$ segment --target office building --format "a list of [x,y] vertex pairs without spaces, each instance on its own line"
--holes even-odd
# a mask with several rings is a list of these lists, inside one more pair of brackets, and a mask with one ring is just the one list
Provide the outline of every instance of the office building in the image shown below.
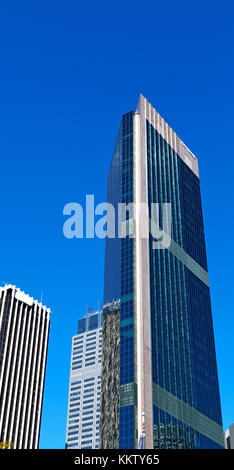
[[225,432],[224,435],[225,448],[228,449],[234,449],[234,424],[233,422]]
[[[141,94],[136,112],[131,111],[123,115],[108,177],[107,190],[107,202],[113,205],[117,212],[119,203],[136,205],[135,214],[127,211],[125,217],[122,205],[121,238],[116,228],[116,238],[106,238],[104,297],[104,304],[120,299],[120,388],[119,414],[114,420],[119,419],[119,448],[137,448],[139,435],[144,423],[146,434],[146,448],[223,448],[223,433],[211,307],[198,166],[198,160],[146,99]],[[155,217],[154,206],[158,206],[158,218]],[[165,204],[167,217],[165,223]],[[144,210],[138,210],[141,204]]]
[[120,389],[120,385],[119,381],[120,377],[120,301],[118,300],[103,306],[102,349],[101,393],[100,408],[100,448],[105,449],[118,448],[119,438],[119,406],[120,398],[119,393]]
[[50,310],[15,286],[7,284],[0,288],[0,442],[8,444],[15,449],[38,449],[44,384],[50,323]]
[[102,333],[102,309],[100,305],[99,311],[87,308],[86,316],[78,320],[78,328],[77,333],[72,339],[72,344],[70,376],[66,440],[66,449],[82,449],[99,448],[99,428],[100,406],[101,378]]

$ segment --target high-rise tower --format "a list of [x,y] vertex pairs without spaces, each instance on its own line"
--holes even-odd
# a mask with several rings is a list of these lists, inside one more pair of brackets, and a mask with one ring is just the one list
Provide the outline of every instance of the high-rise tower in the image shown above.
[[0,441],[16,449],[34,449],[38,448],[40,429],[45,374],[50,323],[50,310],[14,286],[8,284],[0,288]]
[[72,340],[72,349],[70,375],[68,409],[67,422],[66,445],[67,449],[81,448],[86,449],[95,448],[99,448],[99,427],[100,405],[101,381],[102,332],[102,310],[100,305],[98,313],[94,309],[87,308],[86,316],[78,320],[78,328],[77,333]]
[[[107,192],[107,202],[114,206],[117,214],[118,203],[135,204],[136,209],[134,216],[129,212],[121,222],[126,236],[112,238],[106,239],[104,303],[121,299],[120,318],[120,390],[119,413],[119,448],[137,448],[138,434],[144,421],[146,432],[146,448],[223,448],[223,433],[209,287],[198,166],[198,160],[146,99],[141,94],[136,112],[131,111],[123,116],[108,177]],[[169,236],[170,243],[163,245],[155,242],[152,230],[155,219],[152,208],[156,204],[158,208],[158,229],[164,229],[164,204],[170,205],[170,216],[171,228]],[[148,210],[138,210],[141,205]]]

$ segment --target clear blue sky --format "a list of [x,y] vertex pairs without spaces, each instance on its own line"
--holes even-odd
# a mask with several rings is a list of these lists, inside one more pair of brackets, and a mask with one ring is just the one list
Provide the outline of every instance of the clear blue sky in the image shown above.
[[95,308],[103,298],[104,242],[98,239],[70,240],[63,238],[63,206],[70,201],[84,203],[86,194],[94,194],[96,203],[105,201],[106,178],[122,113],[136,108],[140,91],[150,101],[199,159],[199,163],[218,366],[224,427],[234,422],[234,352],[233,267],[234,263],[233,182],[234,165],[233,150],[233,19],[234,13],[232,2],[164,2],[155,0],[142,2],[133,1],[103,2],[56,1],[8,1],[0,2],[0,73],[1,255],[0,281],[13,283],[39,300],[42,293],[45,304],[52,309],[51,324],[40,444],[40,448],[64,448],[71,345],[71,338],[76,332],[78,318],[83,315],[87,304]]

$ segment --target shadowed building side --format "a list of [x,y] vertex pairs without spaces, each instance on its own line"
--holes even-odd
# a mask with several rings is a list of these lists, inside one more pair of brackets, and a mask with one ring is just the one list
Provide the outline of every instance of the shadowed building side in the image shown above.
[[120,314],[120,302],[117,301],[110,304],[105,305],[103,309],[103,334],[102,363],[101,399],[100,412],[100,440],[99,447],[103,449],[119,449],[119,412],[120,390]]

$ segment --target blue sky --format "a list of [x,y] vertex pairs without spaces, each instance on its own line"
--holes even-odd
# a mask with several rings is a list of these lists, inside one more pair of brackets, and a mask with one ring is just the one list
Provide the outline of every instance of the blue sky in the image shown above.
[[68,240],[63,235],[63,206],[69,202],[85,203],[85,194],[94,194],[96,203],[105,201],[107,174],[122,114],[136,108],[139,92],[147,98],[199,159],[199,164],[218,367],[224,428],[234,421],[234,364],[233,266],[234,262],[233,183],[234,162],[233,155],[233,6],[231,2],[169,2],[149,1],[88,2],[87,6],[79,1],[17,1],[0,2],[0,78],[1,254],[0,282],[13,283],[39,300],[43,294],[43,301],[52,311],[40,444],[40,448],[64,448],[71,345],[71,338],[76,332],[78,318],[84,314],[87,304],[95,308],[103,297],[104,241],[98,239]]

